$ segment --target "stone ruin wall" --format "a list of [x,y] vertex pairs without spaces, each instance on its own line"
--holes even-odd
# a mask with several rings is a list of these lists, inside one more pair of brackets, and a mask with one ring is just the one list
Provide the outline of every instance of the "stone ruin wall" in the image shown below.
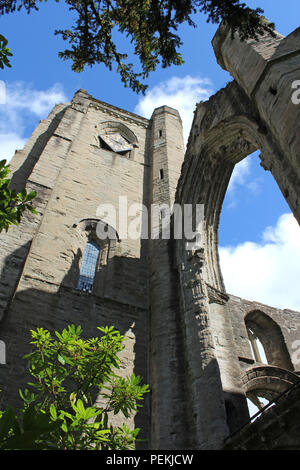
[[[245,393],[252,390],[269,389],[273,392],[281,392],[298,381],[299,365],[294,354],[293,342],[299,338],[299,313],[287,310],[280,310],[237,298],[225,292],[218,256],[218,226],[224,196],[235,164],[256,150],[260,150],[261,166],[271,172],[299,224],[299,167],[300,157],[299,126],[300,108],[292,102],[293,82],[300,78],[300,28],[286,38],[276,33],[275,38],[266,35],[260,42],[232,40],[230,31],[222,24],[212,42],[218,63],[231,74],[234,80],[207,101],[197,105],[175,200],[179,203],[204,204],[205,216],[201,234],[205,247],[186,253],[184,246],[185,241],[176,241],[176,261],[182,285],[182,315],[186,346],[187,379],[193,434],[199,448],[219,448],[226,438],[245,424],[247,412],[245,408]],[[250,349],[245,321],[254,326],[263,339],[267,347],[270,361],[267,369],[254,361]]]

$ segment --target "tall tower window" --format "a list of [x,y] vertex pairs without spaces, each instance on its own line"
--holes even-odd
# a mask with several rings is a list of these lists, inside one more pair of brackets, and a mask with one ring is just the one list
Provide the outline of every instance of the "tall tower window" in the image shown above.
[[100,250],[96,243],[91,241],[87,242],[82,261],[78,283],[76,288],[88,292],[92,292],[93,285],[96,271],[97,263],[99,255]]

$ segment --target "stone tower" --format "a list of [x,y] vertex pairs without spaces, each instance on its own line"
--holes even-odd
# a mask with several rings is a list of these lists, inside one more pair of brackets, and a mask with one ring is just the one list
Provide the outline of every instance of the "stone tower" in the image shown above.
[[[150,301],[149,278],[154,296],[161,302],[163,293],[154,278],[162,259],[157,247],[152,247],[153,275],[149,276],[150,246],[147,239],[128,237],[127,226],[139,216],[142,225],[148,223],[140,208],[149,206],[150,202],[170,204],[173,200],[184,154],[181,120],[177,111],[165,106],[157,109],[149,120],[94,99],[83,90],[78,90],[71,103],[56,106],[47,119],[41,122],[22,151],[17,151],[11,162],[13,173],[12,184],[17,188],[25,187],[37,191],[36,206],[39,215],[26,215],[17,229],[13,228],[6,234],[1,235],[1,339],[6,345],[6,364],[1,366],[1,404],[17,401],[18,387],[24,385],[24,373],[27,365],[22,359],[28,348],[30,330],[39,326],[59,331],[69,324],[81,325],[87,337],[95,336],[97,326],[112,325],[128,338],[123,352],[124,374],[133,372],[142,376],[145,383],[149,381],[149,341]],[[136,425],[142,425],[145,433],[149,433],[149,403],[145,403],[142,413],[136,419]],[[102,221],[109,222],[108,229],[112,239],[99,239],[97,232]],[[96,259],[96,274],[91,280],[88,270],[94,268],[84,261],[84,256]],[[103,210],[109,206],[115,209],[115,222],[105,219]]]
[[[13,172],[12,185],[18,189],[37,190],[35,204],[38,215],[26,214],[21,223],[0,236],[1,277],[0,282],[0,340],[6,345],[6,361],[0,367],[1,406],[17,403],[19,388],[24,387],[26,364],[22,358],[29,348],[30,329],[38,327],[59,330],[71,323],[81,325],[86,336],[95,336],[96,326],[113,325],[128,338],[122,356],[124,375],[133,371],[150,384],[151,393],[132,424],[142,428],[148,449],[299,448],[299,359],[293,348],[299,339],[300,313],[282,310],[238,298],[226,292],[220,270],[217,245],[219,216],[229,179],[235,164],[257,149],[261,150],[262,166],[272,173],[298,222],[300,193],[299,134],[300,108],[291,101],[292,86],[299,73],[300,29],[285,38],[278,34],[274,37],[265,36],[260,42],[232,40],[229,32],[222,24],[213,41],[217,60],[235,79],[208,101],[197,105],[186,153],[183,144],[181,119],[177,111],[166,106],[155,109],[150,120],[97,100],[83,90],[78,91],[71,102],[56,106],[45,121],[41,121],[22,151],[17,151],[11,163]],[[201,247],[187,248],[187,239],[174,236],[173,217],[168,227],[170,236],[161,236],[165,214],[175,204],[183,209],[186,204],[204,206],[204,218],[199,234],[203,243]],[[257,403],[262,396],[277,405],[262,413],[255,423],[250,423],[246,397]],[[257,337],[263,345],[267,361],[262,360],[257,347]]]

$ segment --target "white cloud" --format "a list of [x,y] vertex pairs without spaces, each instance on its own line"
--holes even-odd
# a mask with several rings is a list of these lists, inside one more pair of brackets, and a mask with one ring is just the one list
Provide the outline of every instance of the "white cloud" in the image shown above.
[[9,133],[0,133],[0,160],[4,160],[5,159],[9,161],[14,154],[16,149],[21,149],[23,148],[25,144],[27,139],[21,137],[17,134],[12,132],[11,133],[7,132]]
[[300,235],[299,226],[292,214],[283,214],[278,220],[274,227],[267,227],[262,236],[262,243],[245,242],[236,246],[227,246],[219,248],[221,268],[227,292],[234,295],[250,300],[255,300],[268,305],[284,309],[288,308],[300,311],[300,291],[299,287],[300,271]]
[[145,96],[140,99],[135,109],[136,113],[145,117],[150,118],[155,108],[166,105],[179,111],[183,124],[184,141],[187,142],[193,118],[193,114],[197,103],[208,99],[213,92],[210,80],[206,78],[188,76],[181,78],[175,76],[168,80],[160,83],[148,91]]
[[245,158],[235,165],[235,166],[232,173],[228,187],[229,194],[230,193],[232,193],[235,189],[237,185],[244,185],[251,171],[251,161],[249,158]]
[[55,104],[66,100],[63,90],[61,85],[57,83],[47,90],[38,90],[32,89],[29,85],[22,82],[14,82],[6,85],[6,102],[10,110],[20,110],[25,109],[38,116],[43,116],[49,112]]
[[16,149],[21,149],[24,145],[40,119],[45,119],[55,104],[67,101],[67,99],[60,84],[55,84],[47,90],[36,90],[29,84],[22,82],[13,82],[11,83],[5,83],[5,98],[0,105],[0,155],[2,159],[10,160]]
[[247,190],[249,192],[254,196],[258,196],[261,192],[263,187],[263,178],[261,177],[254,176],[253,169],[253,157],[257,157],[259,156],[255,153],[245,158],[235,165],[229,183],[226,196],[227,196],[227,207],[232,207],[236,206],[239,201],[239,195],[238,191],[239,187],[243,187],[243,190]]
[[236,193],[239,186],[247,187],[249,190],[252,183],[253,185],[253,180],[249,183],[248,181],[251,174],[251,162],[250,158],[245,158],[236,164],[233,170],[229,183],[227,190],[226,197],[226,202],[227,208],[232,208],[237,205],[239,200]]

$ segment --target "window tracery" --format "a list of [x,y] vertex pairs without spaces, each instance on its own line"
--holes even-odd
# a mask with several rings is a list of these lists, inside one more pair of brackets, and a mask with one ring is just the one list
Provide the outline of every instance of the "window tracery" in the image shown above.
[[99,131],[98,138],[101,149],[107,150],[128,158],[133,159],[134,153],[134,149],[138,147],[138,143],[137,138],[133,132],[126,126],[123,123],[111,121],[103,122],[99,127]]
[[85,248],[81,265],[79,277],[77,287],[77,289],[87,292],[91,293],[93,288],[94,281],[100,249],[95,242],[88,241]]

